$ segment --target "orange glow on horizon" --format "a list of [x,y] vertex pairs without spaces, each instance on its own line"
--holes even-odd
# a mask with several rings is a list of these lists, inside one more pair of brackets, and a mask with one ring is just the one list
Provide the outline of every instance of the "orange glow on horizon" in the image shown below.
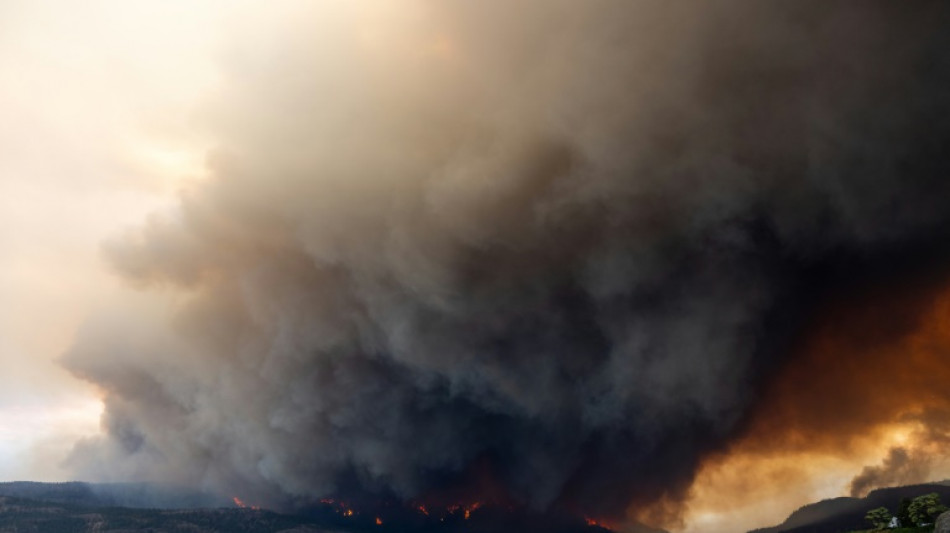
[[[950,460],[943,445],[950,437],[950,368],[945,355],[950,352],[950,282],[937,287],[877,288],[826,306],[797,354],[764,392],[744,435],[722,454],[707,459],[697,475],[686,504],[686,531],[718,530],[727,525],[749,529],[777,524],[798,507],[824,499],[865,493],[879,487],[932,481],[950,476]],[[887,465],[889,454],[898,449],[919,468],[898,469]],[[858,484],[859,476],[869,472],[874,475]],[[735,516],[743,516],[746,522],[735,524]]]

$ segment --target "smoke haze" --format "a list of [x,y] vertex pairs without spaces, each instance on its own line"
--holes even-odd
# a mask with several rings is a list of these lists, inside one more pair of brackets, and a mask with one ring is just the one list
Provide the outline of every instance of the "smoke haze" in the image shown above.
[[[131,286],[172,299],[171,307],[117,306],[90,319],[62,360],[66,367],[104,392],[103,436],[77,444],[69,463],[82,478],[174,481],[286,508],[347,492],[421,499],[444,490],[617,519],[630,515],[675,525],[698,473],[715,457],[760,451],[843,450],[893,424],[946,424],[948,368],[933,338],[946,339],[938,299],[950,226],[948,46],[950,6],[939,2],[712,3],[527,1],[514,5],[413,2],[373,11],[365,6],[300,7],[254,21],[220,57],[224,80],[195,118],[216,142],[207,157],[208,179],[182,193],[179,204],[103,245],[109,266]],[[881,466],[868,467],[851,483],[854,493],[931,472],[911,465],[917,448],[895,447]],[[867,301],[882,302],[866,316],[839,321],[835,309],[857,315]]]

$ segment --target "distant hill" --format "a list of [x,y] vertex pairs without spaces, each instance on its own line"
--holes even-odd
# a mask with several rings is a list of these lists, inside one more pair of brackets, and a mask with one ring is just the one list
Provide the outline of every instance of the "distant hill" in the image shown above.
[[111,507],[170,509],[182,509],[205,508],[232,506],[231,501],[211,494],[175,486],[141,483],[96,483],[74,482],[50,483],[23,481],[0,482],[0,495],[77,505]]
[[831,499],[807,505],[793,512],[783,523],[776,526],[753,530],[748,533],[837,533],[865,529],[870,525],[863,519],[870,509],[884,506],[895,512],[901,498],[911,498],[930,493],[938,493],[943,502],[950,503],[950,485],[946,482],[934,483],[904,486],[874,490],[864,498],[856,498],[844,497]]
[[4,496],[0,496],[0,531],[22,533],[124,533],[135,532],[168,533],[335,533],[339,530],[320,527],[296,517],[282,515],[267,511],[244,509],[198,509],[176,510],[136,509],[117,507],[94,507]]

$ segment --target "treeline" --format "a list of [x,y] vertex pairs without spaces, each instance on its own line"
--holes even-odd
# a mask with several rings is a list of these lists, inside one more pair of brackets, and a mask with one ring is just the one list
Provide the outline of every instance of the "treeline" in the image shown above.
[[929,493],[912,499],[902,498],[898,504],[896,514],[892,514],[888,508],[883,506],[870,510],[864,518],[878,530],[899,527],[920,527],[933,524],[937,516],[949,509],[941,503],[938,493]]
[[90,531],[108,532],[113,531],[138,531],[154,533],[206,533],[217,532],[250,533],[272,533],[299,528],[305,531],[320,531],[304,518],[260,510],[242,509],[163,510],[114,507],[93,507],[57,503],[4,496],[0,496],[0,532],[35,533],[82,533]]

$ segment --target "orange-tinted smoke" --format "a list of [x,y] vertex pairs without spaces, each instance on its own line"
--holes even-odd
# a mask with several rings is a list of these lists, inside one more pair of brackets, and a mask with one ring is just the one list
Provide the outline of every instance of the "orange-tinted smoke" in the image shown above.
[[695,480],[685,512],[686,531],[750,529],[779,523],[796,507],[825,498],[848,495],[860,498],[876,488],[925,482],[945,478],[947,471],[940,468],[950,433],[950,280],[908,274],[900,281],[866,283],[822,305],[804,330],[786,363],[765,390],[742,433],[725,452],[708,457]]
[[915,421],[945,425],[950,405],[950,284],[944,281],[934,286],[877,288],[832,304],[819,313],[813,332],[807,335],[799,356],[793,358],[765,394],[750,423],[747,440],[755,447],[791,451],[845,450],[857,439],[866,437],[884,425]]

